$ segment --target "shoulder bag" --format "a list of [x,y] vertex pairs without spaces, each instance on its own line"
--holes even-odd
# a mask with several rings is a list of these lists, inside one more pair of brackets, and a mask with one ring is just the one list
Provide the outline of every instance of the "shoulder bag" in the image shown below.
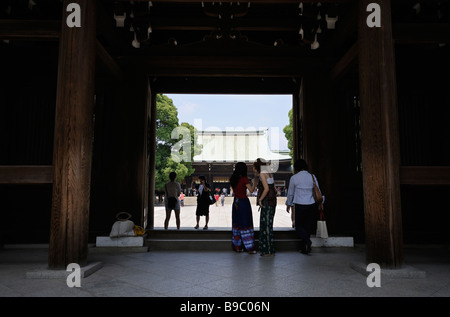
[[312,175],[313,183],[313,195],[315,202],[319,204],[323,202],[323,197],[316,183],[315,178],[313,174],[310,175]]

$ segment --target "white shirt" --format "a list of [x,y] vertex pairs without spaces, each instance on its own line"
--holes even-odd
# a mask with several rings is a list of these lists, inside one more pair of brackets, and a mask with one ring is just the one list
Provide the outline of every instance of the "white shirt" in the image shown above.
[[[312,174],[306,171],[301,171],[291,177],[290,179],[287,197],[286,201],[286,205],[291,206],[295,204],[310,205],[315,203],[313,195],[313,183]],[[319,184],[316,177],[314,176],[317,185],[320,191]],[[325,202],[325,196],[323,196],[324,200]]]
[[179,197],[179,196],[181,193],[181,188],[180,183],[176,182],[171,182],[171,181],[167,183],[166,182],[165,187],[167,191],[167,197]]

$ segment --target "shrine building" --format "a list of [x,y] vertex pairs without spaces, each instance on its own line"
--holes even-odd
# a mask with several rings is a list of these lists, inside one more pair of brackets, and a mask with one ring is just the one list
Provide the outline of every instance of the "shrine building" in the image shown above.
[[219,189],[221,192],[225,187],[227,195],[231,193],[229,179],[233,172],[236,162],[243,162],[247,164],[248,178],[254,177],[253,164],[258,158],[263,159],[269,162],[272,169],[275,181],[275,186],[281,191],[287,187],[293,172],[289,153],[271,150],[269,143],[269,129],[262,130],[224,131],[198,131],[199,144],[203,145],[201,153],[195,156],[192,165],[195,169],[194,175],[186,178],[186,186],[188,187],[193,179],[195,180],[199,175],[204,175],[213,189]]

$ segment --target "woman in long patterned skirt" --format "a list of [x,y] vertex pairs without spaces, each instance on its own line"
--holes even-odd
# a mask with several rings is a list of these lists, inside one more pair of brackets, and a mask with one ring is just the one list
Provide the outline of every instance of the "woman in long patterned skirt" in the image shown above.
[[274,179],[269,167],[268,163],[258,158],[254,165],[253,165],[255,173],[259,176],[257,205],[259,205],[261,209],[260,220],[259,247],[260,256],[273,256],[275,253],[273,237],[273,224],[277,200],[276,195],[276,191],[274,185]]
[[230,178],[230,182],[234,195],[234,200],[232,206],[232,234],[233,232],[232,242],[233,250],[237,252],[241,252],[245,250],[249,253],[252,254],[256,253],[254,242],[254,231],[251,205],[246,192],[247,188],[252,193],[256,187],[256,179],[253,180],[253,187],[250,183],[247,176],[247,168],[246,164],[242,162],[238,162],[232,175]]

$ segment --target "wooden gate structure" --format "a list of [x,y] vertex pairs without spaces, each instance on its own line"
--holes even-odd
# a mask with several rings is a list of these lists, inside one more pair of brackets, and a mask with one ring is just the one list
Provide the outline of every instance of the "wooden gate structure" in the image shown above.
[[2,81],[0,88],[0,205],[3,222],[0,229],[2,242],[49,242],[49,268],[61,268],[72,262],[83,264],[87,260],[88,244],[96,235],[108,232],[117,212],[126,211],[133,215],[132,221],[152,228],[155,159],[156,93],[289,94],[293,97],[294,129],[294,158],[304,157],[318,177],[327,196],[327,217],[330,233],[353,235],[366,245],[366,260],[391,268],[402,268],[404,241],[448,243],[449,203],[445,201],[450,189],[450,98],[448,93],[450,64],[450,1],[384,0],[256,0],[252,1],[140,0],[32,0],[7,0],[0,3],[0,65]]

